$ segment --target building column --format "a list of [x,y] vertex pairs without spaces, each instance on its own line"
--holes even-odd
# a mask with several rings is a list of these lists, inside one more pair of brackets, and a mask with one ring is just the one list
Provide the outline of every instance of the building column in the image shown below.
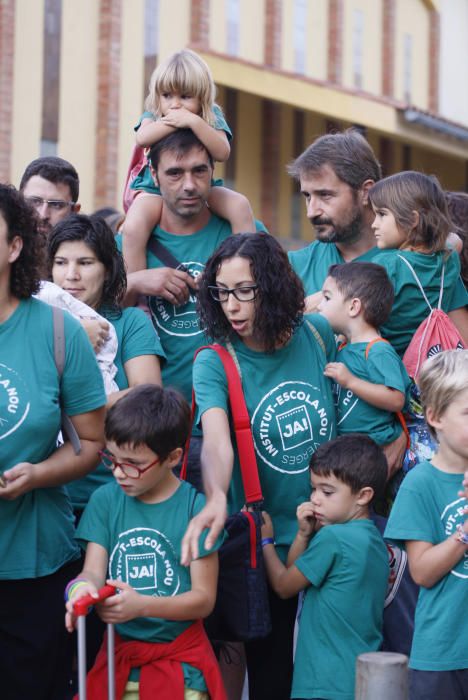
[[395,47],[395,21],[396,15],[395,0],[383,0],[382,13],[382,94],[391,98],[394,96]]
[[278,217],[279,185],[280,181],[279,172],[284,166],[280,159],[281,105],[270,100],[262,100],[262,141],[261,148],[262,176],[261,199],[261,219],[272,235],[278,235]]
[[342,80],[342,57],[343,35],[343,0],[329,0],[328,11],[328,80],[333,83],[340,84]]
[[436,11],[431,11],[430,14],[429,58],[429,92],[428,101],[429,111],[433,113],[438,113],[439,103],[439,65],[440,43],[440,14]]
[[119,185],[117,178],[119,131],[120,56],[121,52],[121,0],[100,0],[99,18],[97,105],[96,160],[96,166],[94,200],[94,208],[101,208],[117,201]]
[[190,39],[191,43],[201,47],[209,48],[209,22],[210,0],[191,0],[191,6],[190,29]]
[[10,182],[11,178],[12,119],[13,97],[13,75],[15,12],[15,0],[0,0],[0,127],[0,182]]

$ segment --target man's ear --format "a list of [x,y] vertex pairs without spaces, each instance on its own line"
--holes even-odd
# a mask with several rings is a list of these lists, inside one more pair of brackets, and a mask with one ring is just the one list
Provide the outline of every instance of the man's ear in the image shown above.
[[370,205],[369,195],[369,191],[375,183],[372,179],[366,179],[363,183],[359,189],[359,191],[361,194],[361,201],[364,206]]
[[149,167],[151,175],[156,186],[159,187],[159,183],[156,171],[154,169],[151,163],[149,161]]
[[78,214],[81,209],[81,204],[79,203],[74,203],[71,208],[72,212],[73,213]]

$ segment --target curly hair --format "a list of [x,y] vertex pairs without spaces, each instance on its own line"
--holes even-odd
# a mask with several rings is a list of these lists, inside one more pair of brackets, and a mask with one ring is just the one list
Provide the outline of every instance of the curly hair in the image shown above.
[[0,184],[0,212],[5,221],[7,229],[7,241],[11,243],[16,236],[22,239],[22,247],[19,257],[11,264],[10,285],[10,293],[18,299],[28,299],[39,290],[42,272],[44,268],[45,254],[45,240],[42,234],[38,232],[36,216],[34,211],[25,200],[21,193],[10,185]]
[[50,233],[47,246],[49,273],[51,275],[54,259],[61,244],[67,242],[81,241],[89,247],[104,266],[106,273],[102,295],[99,305],[109,313],[120,314],[120,306],[126,291],[127,282],[123,258],[117,247],[113,232],[102,218],[95,216],[89,216],[78,214],[73,214],[57,224]]
[[209,337],[214,340],[225,340],[235,334],[226,318],[222,305],[211,297],[209,286],[216,285],[217,274],[223,262],[235,257],[243,257],[250,261],[251,272],[258,287],[258,293],[255,302],[254,334],[267,352],[273,352],[277,346],[287,341],[301,321],[304,310],[304,290],[300,280],[290,265],[287,255],[278,242],[273,236],[263,233],[244,233],[228,237],[208,260],[199,284],[197,306],[202,326]]

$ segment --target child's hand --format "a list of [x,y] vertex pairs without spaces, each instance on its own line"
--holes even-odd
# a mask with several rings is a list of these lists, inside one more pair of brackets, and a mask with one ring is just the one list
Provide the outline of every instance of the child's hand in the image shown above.
[[311,502],[307,501],[299,505],[296,511],[296,514],[298,522],[299,531],[303,537],[309,538],[317,529],[318,524],[314,514],[314,509]]
[[162,117],[160,121],[169,126],[176,128],[191,128],[194,122],[194,118],[198,118],[197,115],[191,112],[183,107],[178,108],[173,108],[169,110],[164,117]]
[[354,376],[347,368],[343,363],[339,362],[334,362],[326,364],[324,371],[324,375],[332,379],[339,384],[344,388],[348,388],[350,382]]
[[90,582],[83,583],[83,585],[80,585],[72,596],[66,603],[65,625],[68,632],[72,632],[74,630],[76,622],[76,618],[73,611],[73,604],[79,599],[85,596],[90,595],[96,598],[98,597],[98,591],[95,585]]
[[114,586],[119,589],[119,593],[112,596],[97,605],[96,608],[100,618],[106,623],[111,623],[113,624],[126,622],[143,616],[143,610],[145,602],[144,597],[140,594],[130,585],[121,581],[107,580],[106,584]]
[[272,521],[268,513],[262,510],[263,523],[261,527],[261,533],[262,539],[269,538],[274,538],[274,531]]

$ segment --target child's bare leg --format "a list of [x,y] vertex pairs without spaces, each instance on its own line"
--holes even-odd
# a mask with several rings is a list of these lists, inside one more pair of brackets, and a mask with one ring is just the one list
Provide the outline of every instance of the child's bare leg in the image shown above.
[[238,642],[223,642],[220,652],[219,664],[224,685],[229,700],[241,700],[246,674],[246,662],[245,658],[244,645]]
[[219,216],[226,219],[230,222],[233,234],[238,233],[255,232],[256,228],[253,213],[249,201],[244,195],[224,187],[215,186],[211,190],[208,200],[209,207]]
[[139,270],[146,269],[146,246],[151,233],[153,229],[160,221],[162,209],[162,199],[160,196],[142,192],[133,201],[128,211],[123,227],[122,235],[123,254],[128,274]]

